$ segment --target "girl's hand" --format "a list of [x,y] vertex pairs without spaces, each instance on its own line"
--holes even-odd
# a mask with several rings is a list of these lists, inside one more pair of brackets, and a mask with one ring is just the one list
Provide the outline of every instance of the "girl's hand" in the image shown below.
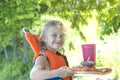
[[62,66],[64,67],[60,67],[60,68],[56,70],[56,75],[57,73],[58,77],[60,77],[64,78],[68,76],[73,76],[74,72],[71,70],[69,70],[67,66]]

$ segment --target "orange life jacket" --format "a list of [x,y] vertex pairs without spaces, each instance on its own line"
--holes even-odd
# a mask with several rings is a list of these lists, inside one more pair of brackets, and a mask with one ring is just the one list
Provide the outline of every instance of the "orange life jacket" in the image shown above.
[[[67,62],[64,55],[63,55],[59,53],[59,55],[57,55],[48,50],[46,50],[45,53],[49,61],[50,65],[50,70],[58,69],[59,67],[63,66],[67,66]],[[25,32],[25,37],[28,42],[33,50],[33,51],[35,54],[33,61],[35,61],[38,56],[40,56],[40,46],[39,35],[32,34],[28,32],[26,34]],[[66,78],[63,79],[65,80],[71,80],[70,77],[66,77]]]

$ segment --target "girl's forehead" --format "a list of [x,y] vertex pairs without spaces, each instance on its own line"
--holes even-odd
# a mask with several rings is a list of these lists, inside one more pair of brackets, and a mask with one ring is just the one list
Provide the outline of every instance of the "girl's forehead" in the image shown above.
[[49,33],[64,33],[64,32],[63,28],[59,27],[49,27],[48,32]]

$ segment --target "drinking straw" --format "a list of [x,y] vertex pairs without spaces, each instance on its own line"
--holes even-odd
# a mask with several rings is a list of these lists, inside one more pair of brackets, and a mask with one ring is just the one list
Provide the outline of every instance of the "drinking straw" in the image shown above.
[[90,55],[87,60],[88,62],[90,59]]

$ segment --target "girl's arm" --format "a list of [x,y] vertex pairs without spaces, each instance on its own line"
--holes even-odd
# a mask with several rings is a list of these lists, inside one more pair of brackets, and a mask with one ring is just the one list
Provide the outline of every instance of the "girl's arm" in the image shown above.
[[55,77],[59,77],[63,78],[69,76],[70,76],[74,73],[72,71],[67,69],[67,67],[63,66],[65,67],[60,67],[59,69],[53,70],[49,70],[49,65],[48,61],[45,56],[39,56],[36,60],[35,66],[33,67],[30,73],[30,78],[33,80],[42,80]]

